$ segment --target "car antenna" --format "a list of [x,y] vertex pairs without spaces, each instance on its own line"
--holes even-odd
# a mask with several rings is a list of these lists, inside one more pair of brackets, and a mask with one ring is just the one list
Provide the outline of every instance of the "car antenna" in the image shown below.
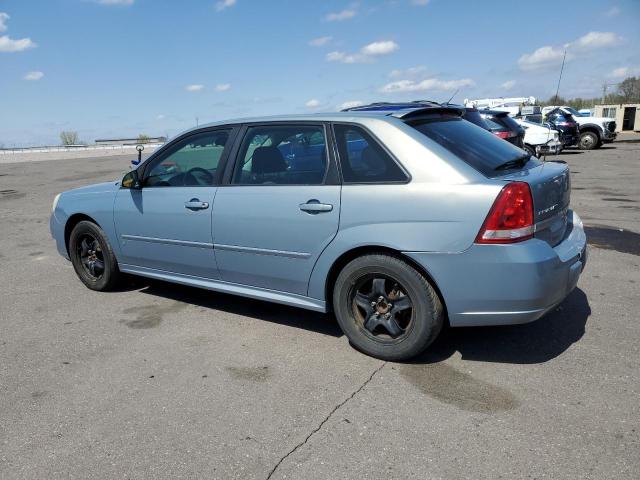
[[449,99],[446,103],[446,105],[449,105],[450,104],[452,99],[456,96],[459,91],[459,89],[457,89],[454,93]]
[[[563,56],[563,60],[561,66],[556,92],[554,100],[557,102],[558,100],[559,90],[565,62],[566,56],[566,48],[565,48]],[[551,132],[551,128],[549,127],[548,138],[547,136],[547,141],[548,143],[548,139]],[[543,157],[543,162],[546,162],[546,151]]]

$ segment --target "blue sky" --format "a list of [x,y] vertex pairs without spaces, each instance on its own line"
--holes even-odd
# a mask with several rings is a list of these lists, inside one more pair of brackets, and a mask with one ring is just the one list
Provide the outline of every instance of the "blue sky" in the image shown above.
[[615,83],[630,74],[640,75],[640,0],[487,1],[425,0],[317,1],[267,0],[0,0],[0,143],[7,147],[15,145],[58,144],[61,130],[76,130],[87,143],[101,137],[175,134],[196,124],[240,116],[333,110],[349,102],[420,99],[446,100],[459,88],[456,100],[488,96],[537,96],[546,98],[554,93],[563,50],[567,47],[567,62],[560,92],[563,96],[599,96],[604,82]]

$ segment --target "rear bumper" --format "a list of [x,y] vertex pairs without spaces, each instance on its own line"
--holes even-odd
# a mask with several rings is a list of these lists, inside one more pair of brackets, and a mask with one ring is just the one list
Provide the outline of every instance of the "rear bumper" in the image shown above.
[[421,252],[404,252],[428,270],[444,297],[451,326],[480,326],[528,323],[541,317],[561,302],[574,289],[585,266],[587,258],[586,238],[582,224],[577,214],[573,213],[566,238],[554,248],[538,238],[510,245],[474,245],[466,251],[456,254],[440,254]]
[[562,143],[564,147],[575,146],[578,142],[579,138],[578,134],[564,134],[562,137]]

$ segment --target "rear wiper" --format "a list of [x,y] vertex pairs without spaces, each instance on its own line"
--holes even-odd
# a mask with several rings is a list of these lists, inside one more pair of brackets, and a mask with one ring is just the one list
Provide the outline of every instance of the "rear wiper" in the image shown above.
[[520,167],[520,168],[524,167],[530,158],[530,154],[525,154],[513,159],[508,161],[502,164],[501,164],[494,168],[495,171],[511,169],[511,168]]

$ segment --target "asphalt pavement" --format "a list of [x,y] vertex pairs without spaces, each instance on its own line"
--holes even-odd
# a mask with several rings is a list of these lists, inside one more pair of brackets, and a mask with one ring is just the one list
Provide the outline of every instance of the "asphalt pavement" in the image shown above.
[[576,290],[554,311],[531,325],[447,330],[427,353],[410,364],[393,364],[369,358],[351,348],[332,316],[154,281],[132,279],[117,293],[96,293],[83,287],[69,263],[58,255],[47,228],[53,195],[66,189],[120,177],[128,168],[129,157],[90,158],[0,165],[0,479],[188,478],[193,479],[513,479],[636,479],[640,477],[640,167],[640,143],[618,143],[590,152],[568,151],[557,158],[569,162],[572,172],[572,205],[586,223],[591,246],[589,262]]

